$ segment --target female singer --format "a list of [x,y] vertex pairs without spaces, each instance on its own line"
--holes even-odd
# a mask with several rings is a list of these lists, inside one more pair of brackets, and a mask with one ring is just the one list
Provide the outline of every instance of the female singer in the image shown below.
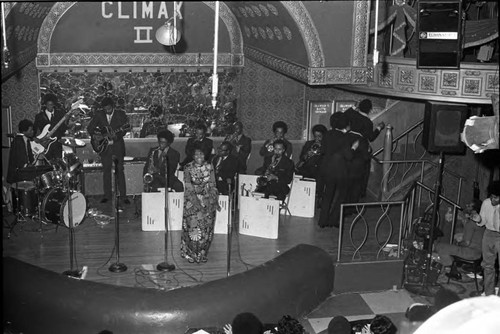
[[189,263],[199,262],[207,262],[208,258],[208,251],[213,238],[216,210],[220,210],[213,166],[207,160],[204,152],[201,143],[195,143],[194,147],[193,160],[186,165],[184,171],[184,178],[185,190],[184,197],[183,230],[181,238],[181,256],[187,259]]

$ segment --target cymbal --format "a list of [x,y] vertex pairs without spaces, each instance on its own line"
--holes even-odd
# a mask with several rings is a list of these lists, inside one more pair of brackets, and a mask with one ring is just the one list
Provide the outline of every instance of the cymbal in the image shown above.
[[59,141],[60,144],[71,147],[76,147],[78,148],[87,146],[85,145],[87,144],[83,141],[79,139],[77,139],[73,137],[62,137]]

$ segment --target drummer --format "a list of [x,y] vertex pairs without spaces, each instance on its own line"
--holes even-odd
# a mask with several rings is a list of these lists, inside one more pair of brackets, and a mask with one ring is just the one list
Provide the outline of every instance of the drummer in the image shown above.
[[31,141],[34,135],[34,127],[32,121],[24,119],[19,122],[18,128],[19,132],[15,136],[12,142],[9,155],[9,160],[7,178],[7,183],[13,184],[22,180],[20,170],[26,166],[33,165],[34,159],[33,153],[31,149]]

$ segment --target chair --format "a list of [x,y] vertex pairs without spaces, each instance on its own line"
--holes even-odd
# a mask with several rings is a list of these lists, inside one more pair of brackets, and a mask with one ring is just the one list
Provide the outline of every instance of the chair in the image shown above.
[[290,190],[286,197],[280,202],[279,211],[285,210],[285,211],[284,215],[286,219],[287,212],[291,217],[291,213],[289,209],[289,204],[291,192],[292,192],[293,180],[292,181],[289,185]]
[[[465,259],[455,255],[452,255],[453,261],[451,267],[452,268],[465,264],[470,265],[474,274],[474,279],[477,292],[480,293],[477,276],[477,273],[480,273],[482,270],[481,264],[482,260],[482,257],[478,258],[479,259],[471,260]],[[449,276],[448,279],[447,284],[449,284],[450,278]]]

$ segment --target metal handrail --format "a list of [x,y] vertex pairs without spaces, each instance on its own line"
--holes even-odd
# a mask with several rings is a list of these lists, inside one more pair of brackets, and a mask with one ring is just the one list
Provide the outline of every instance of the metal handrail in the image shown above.
[[[424,120],[422,119],[406,130],[402,133],[400,134],[392,140],[392,144],[396,144],[399,140],[405,136],[406,136],[412,131],[418,127],[422,124],[423,124]],[[385,148],[383,146],[376,151],[372,153],[372,159],[377,159],[376,156],[383,152]]]

